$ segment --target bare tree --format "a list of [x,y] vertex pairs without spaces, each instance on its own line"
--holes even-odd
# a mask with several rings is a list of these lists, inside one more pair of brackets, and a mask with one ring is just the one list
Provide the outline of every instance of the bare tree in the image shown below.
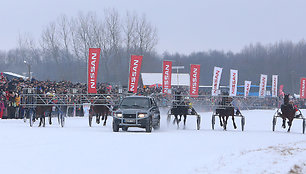
[[58,64],[60,60],[59,61],[60,57],[59,51],[60,44],[56,28],[56,24],[53,22],[52,22],[43,30],[41,40],[41,45],[43,52],[53,59]]
[[133,49],[133,45],[136,45],[136,36],[137,14],[134,13],[132,14],[128,12],[127,11],[125,22],[123,26],[122,26],[124,33],[124,39],[123,39],[125,44],[123,45],[126,47],[127,53],[129,53],[135,50],[131,50]]
[[136,31],[137,41],[136,45],[133,45],[138,49],[139,49],[141,53],[154,51],[153,50],[157,44],[158,40],[157,35],[157,31],[156,27],[153,27],[147,20],[145,15],[144,15],[139,19],[138,17]]
[[57,23],[58,27],[59,43],[60,41],[61,45],[60,50],[61,48],[64,52],[64,58],[70,60],[69,51],[70,53],[71,38],[69,25],[69,20],[66,15],[61,15],[58,19]]
[[115,9],[110,9],[112,10],[105,10],[105,23],[107,38],[107,43],[110,50],[113,51],[117,52],[120,46],[121,36],[121,28],[119,14]]

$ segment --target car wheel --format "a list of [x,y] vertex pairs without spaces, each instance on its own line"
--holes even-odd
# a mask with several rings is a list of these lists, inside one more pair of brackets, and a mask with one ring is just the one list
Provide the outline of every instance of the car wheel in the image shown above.
[[159,122],[155,125],[154,125],[153,129],[154,127],[154,130],[159,130],[160,128],[160,120],[157,121]]
[[113,122],[113,132],[118,132],[119,130],[119,125],[117,123]]
[[149,118],[149,119],[146,126],[146,132],[151,132],[152,130],[152,118]]

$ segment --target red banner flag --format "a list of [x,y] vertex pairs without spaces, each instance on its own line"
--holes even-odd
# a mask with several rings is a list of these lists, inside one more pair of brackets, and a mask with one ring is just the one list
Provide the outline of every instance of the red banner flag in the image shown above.
[[301,78],[300,91],[300,98],[302,99],[306,99],[306,88],[305,90],[306,86],[306,78]]
[[139,76],[140,73],[142,60],[143,56],[133,55],[131,57],[130,67],[129,80],[129,92],[137,93],[137,88],[138,84]]
[[163,78],[162,85],[163,93],[172,93],[168,90],[171,89],[171,83],[172,67],[172,61],[163,61]]
[[96,86],[97,82],[97,78],[99,63],[100,53],[101,49],[99,48],[89,48],[89,52],[88,67],[88,84],[87,82],[88,88],[88,93],[97,93]]
[[190,93],[191,97],[197,97],[198,95],[199,86],[200,74],[200,65],[197,65],[191,64],[190,73]]
[[284,85],[280,85],[279,90],[279,96],[284,96],[284,94],[283,89]]

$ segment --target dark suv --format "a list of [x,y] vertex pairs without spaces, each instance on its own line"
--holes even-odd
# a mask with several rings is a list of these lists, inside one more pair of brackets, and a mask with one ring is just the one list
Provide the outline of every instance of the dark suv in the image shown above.
[[155,100],[151,97],[143,96],[130,96],[125,98],[120,102],[120,103],[117,110],[113,112],[113,130],[114,132],[118,132],[121,127],[123,131],[127,131],[129,126],[130,127],[136,127],[145,128],[147,133],[152,131],[152,126],[155,130],[160,128],[160,112]]

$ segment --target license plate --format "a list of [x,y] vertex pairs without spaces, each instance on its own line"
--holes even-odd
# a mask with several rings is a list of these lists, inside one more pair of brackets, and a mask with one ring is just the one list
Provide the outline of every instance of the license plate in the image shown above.
[[135,119],[125,119],[125,122],[130,123],[135,123]]

